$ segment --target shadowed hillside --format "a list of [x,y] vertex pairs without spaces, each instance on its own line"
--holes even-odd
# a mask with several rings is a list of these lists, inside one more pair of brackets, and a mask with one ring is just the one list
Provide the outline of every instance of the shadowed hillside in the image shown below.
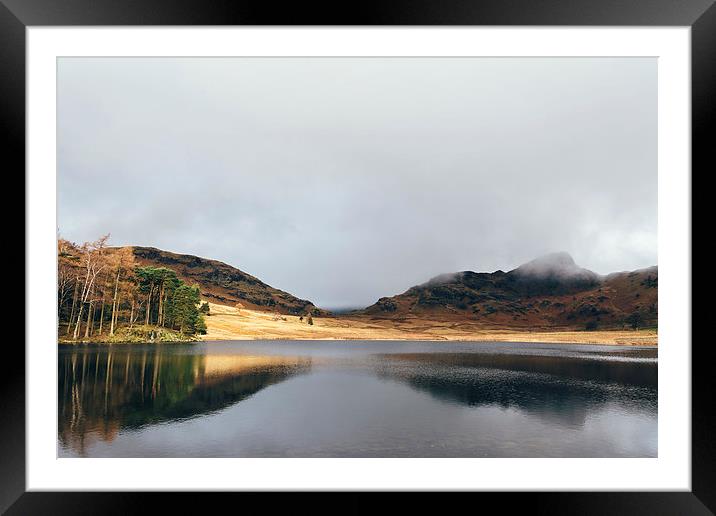
[[399,319],[408,316],[469,320],[497,326],[518,327],[568,327],[589,329],[657,326],[658,271],[657,266],[637,271],[617,273],[602,276],[578,266],[567,253],[555,253],[534,260],[508,272],[479,273],[468,271],[441,275],[396,296],[383,298],[359,313],[378,317]]
[[234,306],[238,303],[247,308],[257,309],[297,315],[311,313],[317,315],[327,313],[317,308],[309,301],[297,298],[288,293],[269,286],[258,279],[236,268],[219,261],[188,255],[173,253],[150,247],[143,247],[131,247],[135,261],[139,264],[166,267],[174,270],[181,279],[189,283],[198,285],[202,296],[218,304]]

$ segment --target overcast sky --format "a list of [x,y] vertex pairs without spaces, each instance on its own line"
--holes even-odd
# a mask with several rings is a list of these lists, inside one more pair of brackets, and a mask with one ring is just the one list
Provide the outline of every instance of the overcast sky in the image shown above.
[[657,264],[657,63],[655,58],[178,58],[61,58],[58,67],[58,225],[62,237],[81,242],[110,232],[113,245],[144,245],[221,260],[293,294],[327,308],[365,306],[444,272],[509,270],[537,256],[554,251],[568,251],[580,265],[602,274]]

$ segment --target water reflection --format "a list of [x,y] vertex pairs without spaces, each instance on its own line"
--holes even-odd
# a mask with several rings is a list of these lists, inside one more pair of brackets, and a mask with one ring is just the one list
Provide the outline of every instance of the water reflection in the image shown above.
[[58,426],[60,444],[83,456],[91,443],[97,440],[112,441],[121,430],[139,428],[145,425],[185,419],[219,410],[251,396],[264,388],[311,369],[311,357],[261,356],[234,354],[203,354],[188,346],[172,345],[171,349],[156,345],[142,349],[135,346],[93,346],[59,353]]
[[190,344],[62,347],[59,354],[59,456],[126,457],[653,457],[657,455],[657,351],[653,349],[616,349],[600,346],[477,343],[258,341]]
[[381,378],[398,380],[421,392],[426,392],[437,399],[473,407],[488,406],[518,409],[544,420],[574,427],[583,426],[589,414],[608,406],[630,411],[639,410],[657,414],[657,367],[655,362],[620,362],[583,358],[510,354],[472,353],[421,353],[407,354],[384,354],[376,364],[376,372]]

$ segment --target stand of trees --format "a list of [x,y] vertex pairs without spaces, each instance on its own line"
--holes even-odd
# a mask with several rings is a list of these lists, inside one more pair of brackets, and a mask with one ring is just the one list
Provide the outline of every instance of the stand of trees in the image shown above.
[[106,335],[113,336],[119,327],[154,326],[175,330],[187,335],[206,333],[206,327],[200,307],[200,293],[198,287],[185,284],[172,269],[161,267],[137,267],[130,248],[107,248],[108,235],[94,241],[78,245],[63,239],[58,239],[58,320],[60,336],[74,340]]

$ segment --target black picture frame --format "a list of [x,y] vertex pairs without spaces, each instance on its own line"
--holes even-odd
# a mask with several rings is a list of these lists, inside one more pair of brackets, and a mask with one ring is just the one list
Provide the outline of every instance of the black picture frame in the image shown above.
[[[7,148],[4,154],[5,177],[25,173],[25,30],[27,26],[128,25],[482,25],[691,26],[692,74],[692,179],[715,170],[713,130],[716,118],[716,6],[712,0],[509,0],[444,0],[439,2],[428,0],[364,1],[352,3],[317,3],[296,2],[280,7],[268,1],[222,0],[17,0],[0,0],[0,125]],[[243,497],[242,504],[256,495],[244,493],[93,493],[25,492],[25,351],[9,342],[4,351],[11,365],[0,376],[0,511],[10,515],[31,514],[124,514],[148,511],[159,496],[165,512],[178,508],[183,513],[209,509],[207,503],[232,503],[237,495]],[[716,509],[716,448],[712,416],[714,386],[709,345],[692,346],[692,492],[479,493],[480,502],[495,500],[503,511],[525,506],[534,514],[712,514]],[[362,512],[378,501],[375,494],[352,494],[340,502],[339,512]],[[290,497],[291,510],[338,510],[331,504],[319,505],[310,495],[295,494]],[[692,204],[708,191],[692,189]],[[699,305],[694,307],[698,320],[709,317]],[[414,494],[413,500],[425,508],[424,494]],[[698,270],[699,262],[693,259],[693,270]]]

